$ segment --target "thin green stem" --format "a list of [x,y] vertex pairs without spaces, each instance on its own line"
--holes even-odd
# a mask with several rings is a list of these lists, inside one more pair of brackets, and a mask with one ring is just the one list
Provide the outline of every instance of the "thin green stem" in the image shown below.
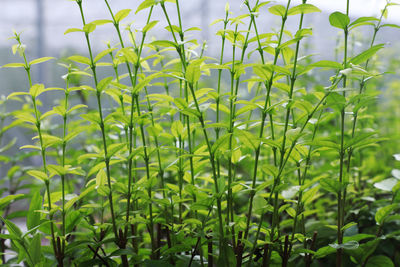
[[[131,102],[131,107],[129,127],[129,154],[131,155],[133,148],[133,134],[134,108],[136,105],[136,112],[138,117],[141,118],[141,113],[139,101],[139,96],[137,92],[135,92],[135,88],[137,81],[138,72],[140,67],[140,61],[141,55],[143,48],[146,35],[146,32],[143,32],[142,39],[139,48],[137,52],[137,61],[134,66],[134,74],[132,73],[131,68],[129,62],[126,62],[126,65],[131,83],[132,87]],[[149,206],[149,232],[151,240],[152,255],[154,255],[155,248],[153,214],[153,209],[151,200],[152,196],[151,188],[149,185],[148,192],[150,201]],[[145,135],[144,127],[141,123],[139,126],[142,141],[147,180],[150,181],[150,172],[149,159]],[[128,193],[127,204],[126,221],[129,221],[130,211],[130,204],[132,181],[132,165],[134,159],[130,158],[128,164]],[[114,15],[110,6],[107,0],[105,0],[114,24],[122,48],[125,48],[124,42],[122,38],[121,32],[119,26],[119,22],[116,21]],[[153,7],[151,7],[147,19],[146,24],[150,23],[151,14],[152,16]],[[127,234],[127,226],[125,229],[125,237]]]
[[[250,194],[249,205],[247,216],[246,228],[244,238],[247,239],[250,227],[250,223],[252,215],[253,202],[255,194],[254,190],[256,186],[257,178],[258,165],[261,149],[262,144],[259,144],[255,152],[255,156],[251,187],[252,189]],[[265,122],[266,117],[268,113],[268,107],[270,100],[270,95],[275,73],[273,70],[272,72],[267,85],[267,92],[266,96],[263,110],[262,110],[260,131],[258,137],[262,138],[264,132]],[[282,18],[282,22],[279,35],[273,63],[274,67],[277,63],[280,52],[280,47],[282,40],[285,25],[287,18],[287,13],[290,6],[291,0],[288,0],[285,13]]]
[[[43,168],[43,172],[48,176],[48,172],[46,158],[46,150],[45,145],[43,139],[43,135],[41,127],[40,114],[37,106],[36,97],[32,95],[31,99],[34,109],[34,113],[36,121],[35,125],[38,134],[41,151],[42,160]],[[58,266],[63,266],[63,260],[58,256],[59,252],[56,245],[56,241],[54,227],[51,197],[51,193],[49,184],[50,184],[49,180],[45,181],[46,188],[50,225],[51,235],[53,248],[56,258],[58,262]],[[24,51],[23,56],[25,66],[26,74],[28,75],[29,86],[31,89],[33,85],[31,77],[31,67],[28,62]],[[16,35],[16,39],[20,46],[22,44],[19,35]]]
[[[339,168],[339,182],[341,186],[338,192],[337,207],[337,234],[338,244],[341,245],[343,241],[343,233],[342,228],[344,224],[345,209],[345,205],[344,196],[346,191],[346,187],[343,182],[344,176],[344,168],[345,150],[344,146],[345,130],[345,106],[343,106],[340,112],[340,146],[339,159],[340,163]],[[345,70],[348,66],[347,62],[348,52],[348,42],[349,30],[347,24],[344,30],[344,55],[343,66]],[[336,254],[336,267],[342,267],[343,249],[339,248]],[[346,15],[349,16],[349,0],[347,0],[346,11]],[[346,88],[347,84],[347,77],[344,77],[343,82],[343,88]],[[346,96],[345,91],[343,93],[344,98]]]
[[[98,80],[97,76],[96,67],[93,56],[91,45],[88,33],[85,33],[85,37],[89,53],[90,61],[90,67],[92,71],[93,75],[93,79],[96,87],[96,96],[97,100],[98,112],[100,119],[99,125],[101,130],[102,138],[104,153],[104,159],[106,167],[106,173],[108,186],[109,190],[108,197],[110,207],[112,222],[112,227],[115,238],[118,240],[118,234],[114,208],[112,191],[111,180],[110,159],[108,155],[106,135],[105,126],[103,116],[102,104],[101,99],[101,93],[98,89]],[[84,25],[85,27],[86,23],[81,1],[76,2],[78,3],[83,25]]]

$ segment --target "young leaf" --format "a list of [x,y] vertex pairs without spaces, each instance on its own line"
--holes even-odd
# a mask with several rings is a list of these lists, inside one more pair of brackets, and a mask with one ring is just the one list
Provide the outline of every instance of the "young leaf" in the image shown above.
[[293,15],[301,14],[305,14],[317,12],[321,12],[321,10],[317,7],[311,4],[301,4],[296,6],[295,6],[289,9],[288,12],[288,16]]
[[89,58],[79,55],[73,55],[75,56],[71,56],[67,59],[74,61],[78,63],[89,65],[91,65],[91,62]]
[[30,89],[29,93],[30,93],[31,96],[35,98],[37,97],[44,92],[45,92],[45,88],[43,84],[34,84]]
[[52,57],[43,57],[41,58],[40,58],[33,60],[29,62],[29,65],[32,65],[42,63],[56,58]]
[[340,12],[333,12],[329,17],[329,21],[332,26],[337,28],[345,30],[349,24],[350,22],[350,20],[348,16],[347,15]]
[[152,21],[145,25],[147,26],[143,27],[142,31],[145,32],[147,32],[157,25],[158,21],[159,22],[157,19],[156,21]]
[[271,7],[270,6],[269,11],[270,13],[278,16],[284,17],[286,13],[286,8],[282,5],[275,5]]
[[113,79],[113,77],[107,77],[103,79],[98,83],[97,87],[97,91],[100,92],[101,92],[106,89],[106,87],[110,84]]
[[86,33],[90,33],[94,31],[96,29],[96,25],[92,23],[90,23],[86,24],[83,28],[83,31]]
[[114,17],[115,17],[115,21],[118,23],[129,15],[131,11],[131,9],[123,9],[116,13]]
[[77,28],[71,28],[67,29],[64,33],[64,35],[69,34],[67,33],[78,32],[85,32],[81,29]]
[[151,45],[163,47],[172,47],[177,48],[177,45],[173,42],[166,40],[156,40],[151,43]]
[[358,55],[352,58],[351,57],[350,63],[358,65],[366,61],[372,57],[374,55],[381,49],[384,47],[384,44],[379,44],[374,46],[364,51]]
[[98,62],[100,59],[109,54],[117,48],[109,48],[111,49],[107,49],[99,53],[94,59],[94,63]]
[[37,190],[32,196],[30,203],[28,212],[27,217],[27,229],[30,230],[39,225],[40,223],[40,213],[36,212],[36,211],[41,209],[42,207],[42,196],[40,195],[40,191]]
[[342,69],[343,67],[343,65],[337,62],[333,61],[326,60],[322,60],[311,64],[312,67],[332,68],[333,69]]
[[10,64],[3,65],[2,68],[22,68],[20,67],[24,68],[26,67],[24,63],[8,63]]
[[41,181],[46,182],[50,179],[49,178],[47,174],[41,171],[35,170],[29,170],[27,173],[31,176],[35,178],[36,178]]
[[37,233],[33,238],[30,243],[28,250],[32,260],[35,265],[39,263],[41,260],[41,234],[39,233]]
[[348,27],[352,27],[352,29],[363,25],[376,25],[372,22],[374,21],[378,21],[380,20],[374,17],[361,17],[357,19],[348,25],[350,26]]
[[341,111],[344,107],[346,104],[346,98],[342,95],[338,93],[334,92],[331,92],[327,98],[327,104],[334,109],[338,111]]
[[392,204],[387,206],[379,208],[376,213],[375,216],[375,220],[378,225],[383,225],[383,224],[385,220],[389,215],[389,214],[397,208],[400,206],[397,204]]
[[186,80],[191,84],[193,85],[197,83],[201,76],[200,64],[197,62],[192,62],[187,68],[185,75]]
[[135,12],[135,14],[136,14],[142,10],[146,9],[152,6],[156,3],[156,0],[146,0],[142,2],[139,6]]

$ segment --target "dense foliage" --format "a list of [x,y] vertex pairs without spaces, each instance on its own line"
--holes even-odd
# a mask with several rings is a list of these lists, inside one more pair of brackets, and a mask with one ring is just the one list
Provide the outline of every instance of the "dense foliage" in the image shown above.
[[[387,83],[384,78],[387,64],[374,64],[377,55],[387,48],[375,40],[382,27],[400,28],[384,22],[392,2],[388,1],[379,17],[351,18],[350,0],[343,1],[347,12],[333,12],[328,22],[340,32],[337,49],[326,57],[337,57],[338,61],[325,60],[315,61],[307,38],[313,33],[303,18],[320,9],[304,0],[297,6],[289,0],[285,6],[257,0],[243,2],[243,13],[235,17],[226,5],[225,17],[214,22],[222,27],[217,33],[221,46],[218,58],[207,57],[205,44],[199,45],[190,32],[201,30],[196,27],[188,28],[184,25],[178,0],[144,0],[135,12],[147,12],[147,23],[140,29],[135,24],[121,25],[132,10],[126,9],[114,12],[108,0],[104,0],[110,14],[109,18],[89,22],[85,20],[84,0],[72,0],[81,16],[84,27],[67,29],[66,34],[80,34],[88,49],[86,55],[74,55],[58,61],[65,69],[65,88],[47,87],[32,82],[31,70],[35,65],[54,59],[49,57],[28,60],[20,33],[15,33],[12,52],[21,58],[20,62],[5,64],[3,68],[22,68],[26,70],[27,89],[1,99],[0,142],[5,132],[17,127],[33,137],[31,143],[23,146],[14,154],[5,152],[14,146],[15,141],[1,148],[0,161],[9,172],[1,174],[1,256],[3,265],[23,264],[29,266],[318,266],[400,266],[400,218],[398,214],[400,198],[400,170],[392,169],[400,158],[392,139],[398,137],[398,92],[387,105],[393,108],[384,121],[377,97],[381,88],[388,87],[398,91],[398,82]],[[113,24],[118,42],[97,54],[92,49],[91,37],[103,24]],[[274,16],[282,21],[277,31],[259,32],[258,16]],[[360,29],[370,33],[359,52],[350,43],[350,39]],[[170,40],[149,40],[149,31],[168,31]],[[56,99],[53,106],[42,105],[42,95]],[[41,166],[24,166],[27,157],[34,157]],[[289,20],[296,23],[298,31],[291,33],[286,27]],[[19,209],[14,205],[29,199],[29,208]],[[7,108],[11,101],[20,103],[19,108],[11,111]],[[164,16],[155,20],[152,12],[159,8]],[[14,220],[26,217],[26,230]],[[170,16],[175,8],[177,17]]]

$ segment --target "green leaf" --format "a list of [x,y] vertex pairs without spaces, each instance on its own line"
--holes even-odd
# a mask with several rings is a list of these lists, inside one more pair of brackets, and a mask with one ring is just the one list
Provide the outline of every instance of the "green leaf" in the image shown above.
[[116,22],[118,23],[128,16],[130,14],[131,10],[132,9],[123,9],[116,13],[114,17]]
[[326,246],[318,249],[314,255],[314,257],[318,259],[319,258],[323,258],[328,255],[332,254],[336,252],[336,249],[329,245],[330,246]]
[[373,256],[370,258],[368,260],[365,266],[368,267],[393,267],[395,266],[390,258],[386,256],[382,255],[377,255],[379,256]]
[[83,28],[83,31],[86,33],[90,33],[94,31],[96,29],[96,25],[92,23],[90,23],[86,24]]
[[[94,63],[98,62],[100,59],[109,54],[117,48],[111,48],[109,49],[104,50],[97,55],[94,59]],[[87,73],[83,74],[86,75],[86,74]]]
[[78,32],[85,32],[81,29],[77,28],[71,28],[67,29],[64,33],[64,35],[69,34],[67,33]]
[[322,188],[330,192],[336,193],[336,194],[340,191],[341,187],[341,185],[337,180],[330,178],[325,178],[320,180],[320,184]]
[[123,48],[118,52],[119,56],[121,53],[122,55],[126,61],[133,64],[137,64],[138,60],[138,57],[136,53],[130,48]]
[[16,225],[10,221],[0,216],[0,220],[2,220],[5,224],[7,228],[7,229],[12,237],[12,239],[21,239],[22,235],[22,232],[17,225]]
[[91,62],[89,58],[79,55],[76,55],[68,57],[68,59],[76,62],[79,63],[87,65],[91,65]]
[[37,233],[33,238],[30,243],[28,250],[32,260],[35,265],[39,263],[41,260],[42,255],[41,254],[41,234],[39,233]]
[[27,229],[30,230],[39,225],[40,223],[40,213],[36,212],[36,210],[40,210],[42,207],[42,197],[39,190],[36,190],[32,196],[30,203],[26,221],[27,225]]
[[380,20],[374,17],[361,17],[357,19],[348,25],[350,26],[348,27],[352,27],[352,29],[360,26],[367,25],[376,25],[372,22],[374,21],[378,21]]
[[185,130],[183,125],[181,121],[179,120],[175,121],[174,121],[171,126],[171,132],[174,137],[178,139],[180,136],[181,138]]
[[347,15],[340,12],[333,12],[329,17],[329,21],[332,26],[337,28],[345,30],[349,24],[350,22],[350,20],[348,16]]
[[50,179],[49,178],[47,174],[42,171],[34,170],[30,170],[26,172],[29,173],[27,174],[41,181],[46,182]]
[[159,22],[157,19],[156,21],[152,21],[145,25],[146,26],[142,28],[144,29],[141,31],[146,32],[147,32],[157,25],[158,21]]
[[58,165],[49,164],[48,167],[48,169],[51,174],[51,176],[57,175],[61,176],[66,174],[67,172],[65,168],[65,167]]
[[311,64],[312,67],[332,68],[333,69],[342,69],[343,67],[343,65],[337,62],[333,61],[326,60],[322,60]]
[[259,194],[256,194],[253,201],[254,205],[254,210],[257,214],[261,212],[266,212],[264,211],[268,208],[271,208],[267,201],[264,197]]
[[317,7],[311,4],[301,4],[297,6],[295,6],[289,9],[288,13],[289,17],[290,15],[305,14],[317,12],[321,12],[321,10]]
[[378,225],[383,225],[383,224],[385,220],[390,214],[393,211],[397,208],[398,208],[398,204],[392,204],[385,207],[382,207],[378,209],[375,215],[375,221],[376,221]]
[[344,231],[349,228],[358,224],[355,222],[351,222],[349,223],[348,223],[344,226],[343,226],[341,230]]
[[232,134],[230,133],[228,133],[226,134],[221,137],[219,137],[219,138],[212,146],[212,153],[215,153],[219,148],[223,147],[223,146],[228,144],[230,137]]
[[201,76],[200,64],[197,62],[192,62],[187,68],[185,75],[186,80],[191,84],[193,85],[197,83],[199,80]]
[[15,117],[22,121],[27,122],[33,124],[37,123],[36,122],[36,118],[30,113],[22,111],[19,111],[16,115],[15,113]]
[[138,83],[133,90],[133,93],[138,93],[154,79],[158,78],[159,77],[164,75],[161,73],[155,73],[148,76],[143,80]]
[[400,25],[394,24],[384,24],[380,26],[383,27],[389,27],[396,28],[400,28]]
[[285,6],[281,5],[275,5],[273,6],[268,9],[270,13],[278,16],[284,17],[286,13],[286,9]]
[[20,149],[33,149],[41,151],[41,148],[39,146],[29,145],[23,145],[25,146],[21,146]]
[[7,96],[7,99],[11,99],[11,98],[23,95],[29,95],[29,93],[25,92],[14,92]]
[[34,84],[30,89],[29,93],[30,93],[31,96],[35,98],[37,97],[44,92],[45,92],[45,88],[43,84]]
[[237,132],[239,136],[240,141],[244,143],[243,144],[250,148],[255,149],[260,145],[260,139],[251,133],[251,132],[243,130],[237,130]]
[[327,98],[327,105],[340,112],[345,106],[346,104],[346,98],[342,95],[335,92],[331,92]]
[[154,0],[146,0],[142,2],[139,6],[135,12],[135,14],[136,14],[142,10],[146,9],[154,5],[157,2]]
[[172,47],[177,48],[177,46],[174,42],[165,40],[156,40],[151,43],[151,45],[163,47]]
[[10,64],[3,65],[2,68],[25,68],[25,64],[23,63],[8,63]]
[[97,91],[100,92],[101,92],[106,89],[109,84],[110,84],[113,79],[113,77],[107,77],[103,79],[97,84]]
[[56,58],[52,57],[43,57],[41,58],[40,58],[33,60],[29,62],[29,65],[32,65],[42,63]]
[[373,46],[354,57],[349,61],[350,63],[355,64],[357,65],[366,61],[376,54],[378,51],[384,47],[384,44],[380,44]]
[[97,26],[104,25],[104,24],[113,23],[113,21],[112,20],[104,19],[98,19],[100,20],[95,20],[90,23],[93,24]]

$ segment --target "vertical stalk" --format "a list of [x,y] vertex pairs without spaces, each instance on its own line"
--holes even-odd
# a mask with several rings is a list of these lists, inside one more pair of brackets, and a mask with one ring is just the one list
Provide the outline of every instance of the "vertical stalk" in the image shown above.
[[[345,107],[343,107],[341,111],[340,118],[340,155],[339,178],[339,182],[341,186],[338,194],[337,207],[338,205],[337,228],[337,235],[338,243],[340,246],[343,242],[343,233],[342,228],[344,224],[345,208],[344,195],[347,188],[343,188],[344,168],[345,148],[344,150],[345,127]],[[344,30],[344,57],[343,64],[345,69],[347,68],[348,46],[348,40],[349,30],[347,24]],[[342,265],[343,249],[339,248],[336,255],[336,266],[341,267]],[[346,11],[346,15],[349,16],[349,4],[350,0],[347,0]],[[347,83],[347,79],[345,76],[343,79],[343,88],[346,88]],[[342,95],[345,97],[345,90]]]
[[[110,207],[112,222],[112,227],[115,238],[118,244],[118,234],[113,202],[112,188],[111,183],[110,159],[108,155],[107,146],[106,134],[104,121],[103,116],[101,97],[101,92],[97,89],[98,84],[98,80],[97,76],[96,67],[93,56],[89,35],[86,31],[85,33],[85,37],[89,53],[90,61],[90,67],[92,71],[93,75],[94,82],[96,87],[96,93],[97,103],[100,120],[100,127],[102,135],[102,139],[104,152],[104,159],[106,167],[106,172],[107,180],[109,191],[108,198]],[[84,27],[86,24],[85,18],[82,6],[82,0],[77,0],[77,2],[80,12],[83,25]],[[127,266],[127,261],[125,261],[123,266]]]
[[[280,150],[280,154],[279,169],[283,171],[283,166],[286,149],[287,133],[289,124],[291,109],[291,104],[293,100],[293,94],[295,83],[297,78],[296,73],[298,57],[300,46],[300,40],[298,40],[296,44],[295,54],[294,59],[292,73],[289,80],[290,85],[290,89],[288,95],[288,102],[286,106],[286,112],[284,126],[283,134],[283,138]],[[279,198],[278,200],[279,192],[274,192],[275,196],[273,206],[274,207],[272,219],[272,224],[270,240],[274,240],[274,234],[275,228],[279,229],[279,221],[278,206]],[[300,31],[303,26],[304,13],[301,13],[300,18],[298,30]],[[280,175],[275,179],[273,189],[280,184]],[[284,257],[283,261],[285,261],[289,259]],[[305,4],[307,0],[303,0],[303,4]],[[278,236],[279,238],[279,231]]]
[[[220,252],[224,257],[224,264],[228,266],[228,261],[225,242],[223,221],[222,214],[222,208],[221,201],[222,195],[219,190],[217,173],[216,166],[215,156],[211,149],[211,145],[208,134],[207,132],[203,114],[200,109],[195,93],[194,88],[194,84],[188,83],[189,88],[195,105],[195,108],[199,115],[198,116],[201,126],[205,140],[208,149],[210,161],[212,169],[212,173],[216,195],[217,201],[217,208],[219,224],[219,244]],[[162,1],[161,6],[167,21],[170,27],[173,38],[176,44],[178,44],[177,39],[173,30],[172,25],[170,21],[169,16],[166,10],[165,5]],[[182,62],[186,62],[183,50],[180,45],[177,49],[179,55]],[[184,68],[183,70],[185,75],[186,69],[186,64],[183,63]]]
[[[223,63],[224,53],[225,49],[226,33],[227,25],[229,21],[228,19],[229,11],[230,10],[226,10],[225,19],[223,22],[224,26],[223,29],[223,33],[221,37],[222,45],[221,43],[220,57],[219,64],[222,65]],[[220,121],[220,101],[221,101],[220,97],[221,91],[221,87],[222,69],[219,69],[218,72],[217,91],[218,97],[216,100],[216,123],[218,124]],[[220,135],[220,127],[215,127],[216,140],[218,140]],[[220,177],[220,162],[218,158],[217,160],[217,167],[218,177]]]
[[[247,220],[244,238],[247,239],[249,231],[252,214],[253,200],[254,200],[255,192],[254,190],[256,185],[257,177],[258,163],[261,150],[261,144],[259,144],[255,152],[255,158],[253,171],[252,178],[253,176],[249,202],[249,206],[247,214]],[[268,105],[270,101],[270,95],[274,77],[275,73],[276,72],[272,71],[271,76],[267,84],[267,92],[266,96],[263,110],[262,110],[260,131],[258,137],[262,138],[264,132],[265,122],[266,117],[268,113]],[[286,23],[288,10],[290,6],[291,0],[288,0],[284,16],[282,18],[282,22],[277,44],[277,48],[275,50],[275,54],[274,58],[273,65],[276,65],[277,63],[280,52],[279,46],[281,45],[285,23]]]
[[[54,224],[53,219],[51,197],[50,184],[49,180],[46,180],[45,183],[47,198],[50,224],[51,236],[51,240],[56,259],[57,259],[59,267],[63,266],[63,259],[59,257],[59,252],[56,245],[56,241],[54,229]],[[48,175],[47,163],[46,158],[46,147],[45,149],[43,138],[41,126],[40,115],[39,111],[37,107],[36,97],[32,96],[31,98],[33,105],[36,122],[35,124],[39,139],[41,150],[42,161],[43,167],[43,172]],[[29,83],[29,87],[30,89],[33,85],[31,77],[31,67],[28,62],[26,56],[25,52],[23,52],[23,59],[25,64],[25,68]],[[19,34],[15,34],[15,38],[20,45],[22,45]]]
[[[139,102],[139,95],[133,91],[137,82],[137,77],[140,66],[140,61],[141,55],[143,48],[146,35],[146,32],[144,31],[137,55],[137,61],[134,66],[134,73],[132,73],[130,65],[127,60],[126,65],[132,87],[131,101],[131,105],[129,129],[129,154],[131,154],[133,150],[133,117],[135,112],[134,108],[136,105],[136,112],[139,118],[141,117],[141,112]],[[151,188],[149,185],[148,193],[150,201],[149,206],[149,232],[151,240],[152,254],[154,256],[155,247],[154,232],[153,213],[153,209],[151,200],[152,196]],[[143,149],[147,180],[150,181],[149,158],[146,143],[145,133],[143,125],[139,125]],[[133,160],[134,159],[130,158],[128,164],[128,197],[127,202],[126,221],[129,222],[130,210],[130,204],[132,181],[132,170]],[[107,6],[113,21],[114,26],[117,32],[120,43],[122,48],[125,48],[124,42],[122,38],[121,32],[119,26],[119,22],[116,21],[114,15],[110,6],[108,0],[104,0]],[[151,14],[152,16],[153,7],[151,7],[147,19],[146,24],[150,23]],[[126,240],[128,228],[126,226],[124,236]]]

